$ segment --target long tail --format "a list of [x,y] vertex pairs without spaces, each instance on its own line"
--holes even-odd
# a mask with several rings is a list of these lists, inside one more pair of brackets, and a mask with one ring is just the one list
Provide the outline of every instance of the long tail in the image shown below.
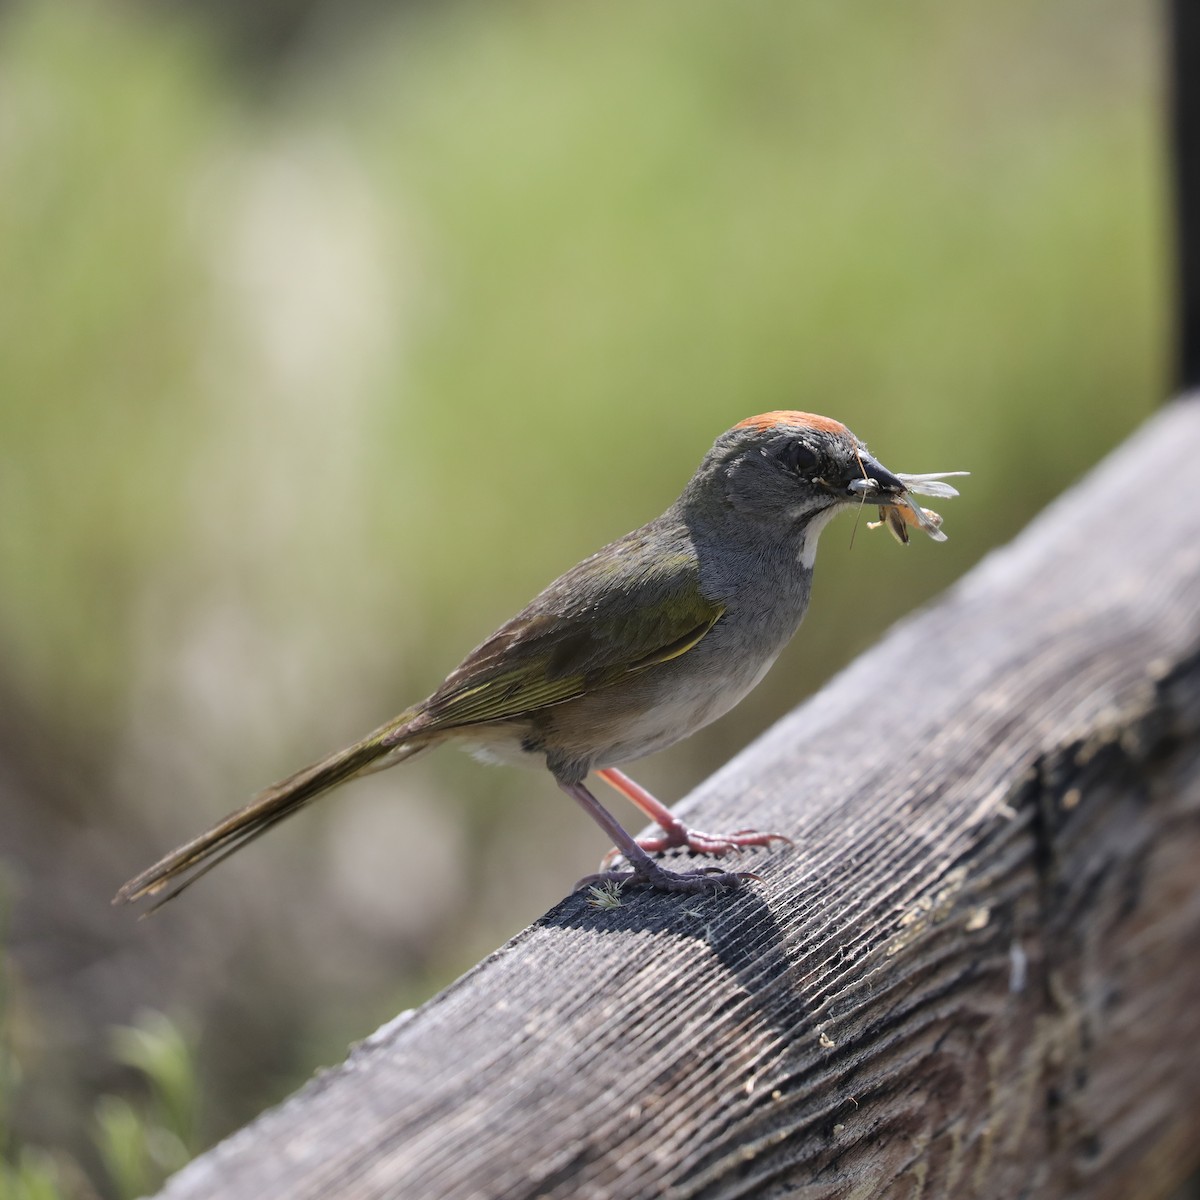
[[404,714],[359,742],[301,770],[257,794],[245,807],[231,814],[209,830],[181,846],[123,885],[112,900],[114,904],[134,902],[161,892],[172,883],[176,885],[146,910],[145,916],[171,900],[222,861],[319,796],[354,777],[407,759],[429,746],[429,739],[416,736],[409,742],[402,737],[411,714]]

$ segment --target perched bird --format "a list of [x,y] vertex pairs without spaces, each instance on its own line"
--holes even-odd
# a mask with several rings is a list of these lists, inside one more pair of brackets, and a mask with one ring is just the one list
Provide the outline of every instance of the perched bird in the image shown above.
[[[904,510],[904,520],[941,541],[940,518],[912,502],[911,491],[946,497],[957,493],[938,476],[897,476],[885,469],[843,424],[805,412],[779,411],[748,418],[719,437],[677,500],[661,516],[606,546],[562,575],[465,658],[433,694],[359,741],[264,790],[248,804],[122,886],[113,903],[140,900],[174,886],[158,903],[164,903],[223,859],[325,792],[355,777],[403,762],[442,742],[457,741],[486,760],[545,765],[556,781],[610,836],[629,869],[603,870],[580,883],[611,880],[687,892],[738,884],[750,875],[711,867],[685,872],[668,871],[650,856],[675,846],[712,857],[789,838],[774,832],[707,833],[690,828],[616,767],[668,747],[726,713],[758,683],[795,632],[807,609],[818,537],[833,515],[861,503]],[[630,836],[584,784],[593,771],[641,809],[662,831],[639,842]]]

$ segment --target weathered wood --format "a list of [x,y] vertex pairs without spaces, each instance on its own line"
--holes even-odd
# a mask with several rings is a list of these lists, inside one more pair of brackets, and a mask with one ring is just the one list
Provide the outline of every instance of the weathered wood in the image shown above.
[[170,1200],[304,1198],[746,1197],[1163,1198],[1200,1160],[1200,522],[1191,486],[1200,458],[1200,400],[1168,408],[1009,547],[992,555],[934,606],[900,623],[881,643],[697,791],[686,810],[700,826],[752,825],[789,831],[797,846],[752,859],[764,881],[742,893],[702,899],[633,892],[617,910],[599,911],[575,894],[421,1009],[398,1019],[288,1101],[183,1170],[161,1193]]

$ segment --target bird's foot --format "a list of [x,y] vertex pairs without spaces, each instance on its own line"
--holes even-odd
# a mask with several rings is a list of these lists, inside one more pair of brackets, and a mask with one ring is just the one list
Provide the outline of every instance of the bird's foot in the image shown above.
[[[617,848],[601,865],[601,871],[580,880],[576,887],[616,884],[645,885],[661,890],[690,893],[737,887],[759,877],[751,872],[728,872],[714,866],[685,872],[669,871],[654,861],[647,852],[602,806],[581,782],[573,783],[559,780],[560,787],[580,804],[615,841]],[[790,841],[783,835],[746,831],[726,836],[703,834],[690,830],[663,806],[618,772],[609,770],[601,774],[616,777],[621,789],[634,791],[640,808],[650,802],[653,817],[663,830],[663,846],[695,846],[700,853],[723,854],[739,845],[766,845],[776,839]],[[617,871],[610,866],[618,854],[624,858],[630,869]]]
[[728,834],[710,833],[689,827],[680,821],[674,821],[659,834],[638,840],[638,844],[649,853],[660,853],[671,848],[682,847],[694,854],[719,857],[740,849],[757,846],[769,847],[776,840],[794,846],[792,839],[778,832],[763,832],[752,829],[743,829]]
[[[792,838],[777,832],[763,832],[751,829],[745,829],[726,834],[711,833],[689,827],[681,821],[673,819],[669,824],[662,824],[662,833],[636,839],[638,847],[651,854],[658,854],[674,848],[683,848],[696,855],[720,857],[747,847],[761,846],[768,847],[776,840],[794,846]],[[601,867],[605,870],[621,853],[615,847],[603,860]]]
[[[637,840],[637,846],[647,853],[656,854],[675,848],[685,848],[694,854],[720,857],[745,847],[769,846],[776,840],[793,846],[792,839],[781,833],[744,829],[728,834],[710,833],[689,827],[642,786],[614,767],[598,770],[598,775],[632,802],[662,830],[659,834]],[[601,865],[603,871],[622,852],[619,848],[609,853]]]
[[580,879],[576,885],[576,890],[606,884],[653,887],[658,890],[690,894],[714,891],[724,888],[737,888],[749,881],[758,881],[761,877],[750,871],[730,872],[714,867],[685,872],[673,872],[649,862],[627,870],[607,869]]

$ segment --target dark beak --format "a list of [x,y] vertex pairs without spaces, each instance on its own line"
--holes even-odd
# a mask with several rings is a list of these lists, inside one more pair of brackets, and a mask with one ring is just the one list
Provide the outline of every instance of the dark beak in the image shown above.
[[856,476],[848,481],[847,489],[854,497],[863,499],[867,503],[889,505],[899,503],[907,490],[905,485],[895,476],[869,455],[862,455],[860,461],[864,473]]

